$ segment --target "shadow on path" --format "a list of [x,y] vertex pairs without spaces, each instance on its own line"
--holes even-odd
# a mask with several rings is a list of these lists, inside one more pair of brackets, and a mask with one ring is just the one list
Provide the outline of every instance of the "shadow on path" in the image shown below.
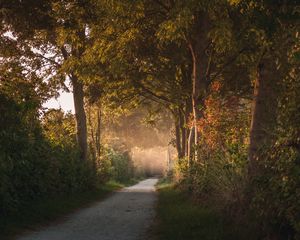
[[76,213],[66,217],[66,221],[60,224],[51,226],[43,229],[37,232],[30,233],[23,237],[18,238],[18,240],[140,240],[145,239],[145,235],[155,216],[155,211],[154,207],[156,199],[155,186],[158,180],[157,178],[153,178],[144,180],[133,186],[118,191],[106,199],[88,208],[81,210]]

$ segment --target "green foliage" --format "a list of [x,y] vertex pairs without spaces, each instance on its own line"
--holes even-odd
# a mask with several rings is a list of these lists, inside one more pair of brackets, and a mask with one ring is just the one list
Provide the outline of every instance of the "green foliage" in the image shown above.
[[252,206],[261,224],[264,228],[264,232],[277,232],[283,239],[287,236],[294,240],[300,238],[300,219],[299,215],[300,207],[300,193],[299,189],[300,181],[300,170],[299,163],[300,157],[299,140],[299,123],[300,119],[299,110],[299,103],[300,84],[299,73],[295,73],[295,78],[286,77],[281,83],[281,90],[279,107],[279,111],[276,130],[273,144],[263,149],[260,158],[260,170],[257,177],[253,181],[251,185],[251,190],[255,192]]
[[100,160],[97,162],[98,167],[97,169],[99,178],[104,180],[109,179],[111,179],[120,182],[129,182],[134,176],[134,168],[133,163],[128,153],[129,152],[121,152],[117,151],[112,148],[105,147],[102,152],[102,156]]
[[274,149],[267,151],[261,160],[261,172],[252,182],[251,189],[254,193],[254,196],[251,202],[251,207],[257,219],[261,225],[263,233],[276,232],[283,240],[287,237],[294,239],[298,239],[300,235],[299,226],[300,220],[299,216],[300,206],[299,200],[300,196],[299,186],[300,182],[299,177],[300,173],[299,162],[299,152],[289,147],[275,146]]
[[112,152],[111,156],[112,166],[112,177],[118,181],[122,182],[130,180],[131,177],[132,179],[133,173],[133,164],[128,154],[129,153],[117,154]]
[[[63,145],[61,144],[49,134],[49,140],[44,134],[39,122],[37,105],[31,105],[31,99],[25,100],[18,102],[1,89],[0,96],[0,109],[2,114],[0,120],[0,180],[0,213],[6,213],[20,209],[23,205],[36,199],[56,194],[65,194],[85,190],[93,187],[93,172],[90,165],[81,162],[78,156],[78,152],[73,140],[65,140],[69,138],[73,139],[73,135],[65,135]],[[62,128],[65,126],[58,125]]]
[[51,109],[45,113],[42,119],[42,122],[44,133],[52,144],[56,146],[59,146],[63,148],[76,148],[76,131],[74,115],[70,113],[65,114],[61,109],[57,110],[55,109]]
[[[235,0],[211,1],[187,0],[95,1],[58,1],[54,0],[28,1],[4,0],[1,6],[0,51],[0,214],[18,210],[27,202],[52,195],[78,192],[94,187],[96,181],[104,182],[110,179],[126,181],[134,175],[131,159],[126,152],[100,146],[100,114],[104,115],[108,122],[113,122],[112,115],[118,117],[127,114],[143,102],[149,109],[152,101],[171,112],[174,118],[179,149],[188,136],[190,122],[196,126],[200,136],[199,144],[195,146],[197,162],[185,157],[178,160],[174,176],[187,189],[200,199],[208,199],[229,212],[231,217],[252,221],[251,215],[257,219],[260,236],[272,239],[272,234],[284,237],[300,238],[299,201],[299,121],[299,11],[298,1],[260,0]],[[280,81],[281,94],[274,90],[275,99],[271,108],[280,108],[274,117],[275,126],[264,126],[267,134],[272,136],[267,146],[261,146],[257,173],[249,177],[247,154],[251,113],[248,99],[252,98],[253,84],[257,71],[266,56],[276,63],[276,76]],[[98,102],[99,111],[90,114],[90,130],[94,131],[89,138],[94,163],[82,163],[79,159],[75,135],[74,115],[52,110],[40,116],[41,105],[63,83],[67,74],[77,77],[81,83],[88,86],[89,105]],[[189,229],[187,235],[174,234],[174,238],[196,238],[192,231],[217,239],[221,236],[219,231],[212,232],[211,228],[214,214],[187,204],[176,192],[165,197],[173,200],[183,209],[172,206],[165,209],[181,223],[175,227]],[[189,119],[192,111],[197,112],[196,106],[200,111],[201,119]],[[223,89],[219,90],[215,83],[221,83]],[[208,232],[197,232],[202,226]],[[273,97],[265,95],[265,103]],[[148,122],[155,122],[151,116]],[[190,215],[192,222],[186,221]],[[207,226],[203,220],[209,219]],[[167,234],[173,236],[172,230]]]
[[38,120],[28,122],[27,119],[31,117],[32,111],[22,109],[22,105],[15,102],[3,93],[0,94],[0,109],[4,114],[0,121],[0,153],[0,209],[1,213],[16,212],[26,204],[36,200],[54,195],[64,195],[93,189],[97,184],[96,179],[102,179],[102,182],[110,179],[114,179],[121,182],[128,181],[133,177],[133,166],[128,154],[124,153],[119,153],[111,149],[105,149],[103,158],[97,164],[97,175],[92,164],[83,162],[79,158],[78,150],[76,146],[74,119],[72,115],[68,114],[65,115],[61,110],[52,110],[46,113],[43,117],[41,127]]
[[172,189],[169,185],[169,187],[161,188],[159,193],[158,214],[159,221],[158,238],[162,239],[221,239],[222,233],[222,227],[221,220],[215,213],[210,210],[203,207],[199,207],[191,202],[183,195],[177,190]]
[[219,94],[221,90],[218,82],[212,86],[212,94],[207,99],[205,103],[205,110],[203,113],[203,118],[199,119],[199,132],[201,137],[197,147],[198,161],[188,161],[188,158],[179,159],[176,168],[177,173],[175,174],[182,185],[200,198],[208,198],[217,204],[222,204],[229,207],[239,204],[243,201],[243,187],[245,187],[247,159],[247,145],[249,118],[248,101],[231,96],[225,97],[221,97]]
[[203,202],[196,202],[188,195],[172,185],[161,182],[158,184],[159,192],[159,198],[157,208],[157,224],[155,227],[154,235],[157,237],[155,238],[165,240],[170,239],[188,239],[227,240],[240,240],[247,239],[251,240],[256,239],[255,232],[250,232],[250,226],[248,229],[240,224],[234,225],[217,209]]

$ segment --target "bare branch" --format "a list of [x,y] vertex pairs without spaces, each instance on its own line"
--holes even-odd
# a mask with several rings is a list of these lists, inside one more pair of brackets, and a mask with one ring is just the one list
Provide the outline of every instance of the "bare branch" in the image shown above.
[[57,67],[61,67],[61,64],[60,64],[54,60],[50,58],[46,57],[43,55],[39,53],[35,53],[35,55],[41,58],[46,60],[51,63],[57,66]]

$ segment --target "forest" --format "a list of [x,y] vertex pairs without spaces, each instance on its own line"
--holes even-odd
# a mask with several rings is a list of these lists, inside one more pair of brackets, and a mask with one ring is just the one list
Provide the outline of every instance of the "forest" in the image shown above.
[[[200,204],[214,209],[236,228],[246,229],[242,236],[227,238],[255,240],[300,239],[300,2],[296,0],[43,0],[0,0],[0,234],[5,225],[5,219],[18,213],[24,207],[52,196],[65,196],[97,189],[109,181],[127,182],[134,178],[152,175],[147,170],[137,171],[130,152],[132,146],[147,147],[162,146],[176,150],[172,166],[162,171],[175,190],[192,199],[193,204]],[[73,94],[75,114],[58,109],[48,109],[43,106],[49,99],[57,98],[62,90]],[[200,239],[183,237],[178,239]]]

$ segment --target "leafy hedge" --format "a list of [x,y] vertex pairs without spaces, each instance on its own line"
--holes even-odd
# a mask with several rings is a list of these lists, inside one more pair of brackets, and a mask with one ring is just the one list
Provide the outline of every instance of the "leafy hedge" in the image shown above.
[[19,103],[2,93],[0,93],[0,110],[1,114],[0,121],[0,210],[1,214],[8,213],[16,211],[25,204],[31,201],[39,198],[48,197],[54,194],[67,194],[73,192],[86,190],[94,186],[94,175],[93,170],[89,164],[81,162],[75,144],[60,145],[52,142],[44,135],[36,109],[35,107],[29,108],[30,104]]
[[120,182],[129,182],[135,175],[134,166],[131,158],[128,152],[124,152],[118,151],[110,147],[106,146],[102,146],[102,154],[101,158],[97,162],[97,173],[98,179],[99,177],[101,181],[105,181],[110,179],[113,180]]

